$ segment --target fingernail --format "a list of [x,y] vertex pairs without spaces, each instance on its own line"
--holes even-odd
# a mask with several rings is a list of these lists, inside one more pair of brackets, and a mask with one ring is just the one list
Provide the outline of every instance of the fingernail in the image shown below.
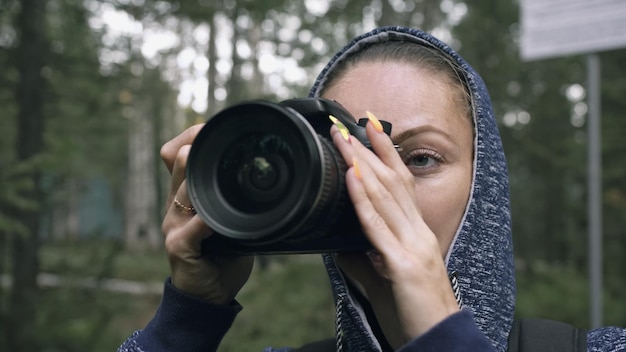
[[340,121],[335,117],[333,115],[329,115],[329,119],[332,121],[335,126],[337,126],[342,136],[346,141],[350,141],[350,134],[348,128]]
[[377,132],[383,132],[383,127],[381,123],[375,115],[369,111],[366,112],[366,113],[369,120],[372,124],[374,128]]
[[358,180],[362,180],[362,176],[361,172],[357,159],[353,157],[352,160],[353,167],[354,169],[354,173]]

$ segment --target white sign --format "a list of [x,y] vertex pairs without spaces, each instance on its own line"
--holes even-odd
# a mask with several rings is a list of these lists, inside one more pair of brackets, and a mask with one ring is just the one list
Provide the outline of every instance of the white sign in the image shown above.
[[589,53],[626,47],[626,0],[521,0],[521,56],[525,61],[562,56]]

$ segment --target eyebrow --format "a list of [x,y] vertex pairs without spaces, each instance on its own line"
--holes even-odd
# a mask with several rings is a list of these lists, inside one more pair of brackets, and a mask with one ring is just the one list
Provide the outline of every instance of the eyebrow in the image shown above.
[[429,132],[436,133],[443,136],[450,142],[456,144],[456,141],[448,134],[444,130],[434,127],[430,125],[424,125],[420,126],[406,130],[391,138],[394,144],[399,144],[405,140],[413,136],[417,135],[421,133]]

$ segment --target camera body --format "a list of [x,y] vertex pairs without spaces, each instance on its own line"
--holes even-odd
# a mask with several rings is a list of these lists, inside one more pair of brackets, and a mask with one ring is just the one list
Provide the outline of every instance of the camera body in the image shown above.
[[[260,101],[244,102],[224,109],[208,120],[193,142],[187,162],[186,178],[189,195],[193,206],[200,217],[215,232],[203,242],[203,253],[217,255],[236,255],[339,252],[370,250],[371,245],[362,233],[361,227],[348,196],[345,184],[346,164],[329,137],[331,122],[328,115],[333,115],[347,127],[353,137],[370,147],[365,131],[366,119],[355,120],[338,102],[316,98],[298,98],[275,103]],[[381,120],[386,134],[391,134],[391,124]]]

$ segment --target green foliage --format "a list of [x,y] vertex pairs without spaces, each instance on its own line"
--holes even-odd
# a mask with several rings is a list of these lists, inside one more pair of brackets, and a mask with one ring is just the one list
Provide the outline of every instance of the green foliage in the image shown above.
[[162,281],[167,275],[169,268],[165,255],[160,252],[133,253],[123,250],[118,240],[93,238],[79,241],[53,241],[44,244],[40,250],[41,270],[43,272],[75,277],[112,277],[121,279],[148,282]]
[[623,252],[626,247],[626,188],[626,179],[624,170],[626,163],[626,144],[624,140],[624,131],[626,131],[626,120],[623,115],[626,110],[626,102],[624,98],[626,94],[626,69],[623,64],[626,59],[626,50],[622,49],[600,54],[602,69],[601,79],[602,85],[602,113],[603,189],[603,230],[604,252],[606,262],[611,264],[606,266],[606,275],[610,278],[616,278],[613,282],[609,279],[608,285],[618,285],[623,279],[623,272],[622,268],[626,267],[626,257]]
[[86,178],[105,174],[108,178],[119,177],[119,170],[125,168],[127,123],[122,116],[119,95],[126,76],[102,75],[98,53],[103,45],[96,33],[91,30],[87,23],[88,13],[82,4],[71,1],[59,1],[54,3],[56,8],[49,16],[49,35],[52,41],[50,63],[45,72],[49,83],[49,94],[46,114],[51,117],[46,129],[46,143],[55,161],[48,167],[48,172],[63,180],[69,177],[76,178]]
[[24,224],[15,218],[11,216],[15,211],[28,210],[34,210],[38,208],[39,204],[35,201],[23,195],[34,189],[33,179],[30,176],[32,172],[40,168],[42,157],[36,157],[26,161],[18,162],[14,162],[0,169],[0,183],[3,187],[0,191],[0,209],[6,209],[6,211],[0,213],[0,233],[13,233],[17,235],[26,235],[28,231]]
[[586,278],[571,268],[564,267],[550,266],[544,264],[535,266],[532,270],[518,271],[517,276],[518,293],[516,305],[517,315],[521,317],[529,317],[561,320],[582,328],[588,325],[588,290]]
[[[113,278],[135,280],[142,280],[148,283],[162,283],[167,273],[167,264],[162,254],[131,254],[123,251],[118,242],[102,240],[90,240],[65,243],[52,243],[42,246],[41,251],[42,272],[59,275],[59,286],[46,287],[41,291],[38,306],[37,324],[39,333],[40,345],[46,346],[45,351],[92,351],[97,352],[114,351],[128,336],[132,331],[142,328],[154,313],[160,300],[160,294],[149,294],[138,296],[125,293],[113,292],[98,286],[98,280]],[[91,277],[96,281],[84,281]]]
[[148,312],[153,312],[160,299],[157,295],[138,297],[90,289],[62,288],[56,289],[48,289],[42,292],[39,304],[41,308],[37,320],[40,342],[46,347],[45,351],[62,351],[66,352],[77,351],[90,351],[97,352],[114,351],[133,329],[136,321],[146,321]]
[[250,280],[237,298],[244,307],[220,346],[220,351],[261,351],[266,346],[281,347],[286,346],[297,347],[309,342],[334,336],[334,307],[327,275],[323,267],[321,258],[317,255],[311,256],[294,256],[270,258],[267,267],[262,269],[257,265]]
[[[244,307],[224,339],[219,351],[259,351],[268,346],[299,346],[307,342],[334,336],[334,308],[327,276],[319,255],[305,256],[282,256],[265,258],[263,266],[258,260],[250,279],[237,298]],[[65,285],[60,287],[48,288],[42,291],[38,318],[41,334],[42,345],[47,346],[46,351],[113,351],[135,330],[142,329],[153,316],[160,300],[160,295],[131,295],[75,285]],[[64,278],[83,278],[87,276],[136,280],[147,283],[160,282],[169,274],[164,253],[131,254],[121,250],[115,242],[90,240],[67,243],[48,243],[41,248],[42,271],[57,274]]]
[[[551,319],[565,322],[581,328],[589,328],[589,291],[588,280],[585,274],[570,266],[549,265],[544,263],[537,263],[531,267],[526,268],[517,272],[517,280],[518,292],[516,304],[516,316],[521,317],[540,318]],[[604,307],[603,315],[604,319],[603,325],[610,326],[626,326],[626,307],[623,303],[623,290],[615,280],[605,288],[603,299]]]

